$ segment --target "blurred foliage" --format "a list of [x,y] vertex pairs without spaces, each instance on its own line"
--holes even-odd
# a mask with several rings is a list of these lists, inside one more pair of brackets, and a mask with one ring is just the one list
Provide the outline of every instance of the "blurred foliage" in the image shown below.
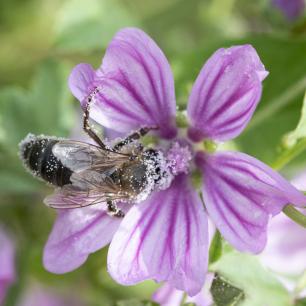
[[[292,305],[290,295],[287,291],[269,271],[262,267],[258,259],[254,256],[237,252],[229,248],[218,261],[211,266],[212,271],[216,272],[227,280],[230,280],[232,286],[236,287],[236,296],[240,296],[237,291],[242,290],[244,295],[243,301],[238,304],[242,306],[258,306],[262,305],[277,306],[287,306]],[[231,290],[229,294],[233,293]]]
[[[78,115],[80,106],[72,98],[67,86],[67,78],[72,67],[81,62],[87,62],[97,67],[110,39],[118,29],[128,26],[139,26],[152,36],[165,52],[171,63],[176,81],[177,100],[181,108],[185,107],[191,86],[206,59],[218,48],[235,44],[250,43],[255,47],[270,74],[264,82],[263,97],[254,117],[246,131],[237,139],[234,146],[271,164],[287,153],[282,141],[284,135],[295,129],[299,120],[306,83],[306,16],[292,23],[288,23],[279,11],[272,7],[269,0],[163,0],[89,0],[85,1],[69,0],[13,0],[0,2],[0,34],[1,38],[0,63],[0,188],[1,203],[0,223],[4,223],[15,237],[17,248],[18,280],[9,293],[6,305],[14,306],[22,293],[31,283],[40,282],[55,289],[60,294],[69,295],[71,291],[88,305],[155,305],[150,302],[141,302],[149,299],[156,286],[151,280],[134,287],[123,287],[116,284],[106,272],[106,249],[93,254],[81,268],[64,276],[50,274],[43,269],[41,261],[43,247],[56,214],[42,205],[43,197],[52,190],[31,177],[23,168],[17,154],[18,144],[29,132],[66,137],[81,124]],[[291,305],[288,294],[272,275],[263,269],[254,257],[231,251],[220,258],[220,245],[216,240],[215,259],[212,267],[239,287],[244,289],[249,306],[254,305]],[[291,161],[284,170],[285,174],[293,175],[306,164],[305,153]],[[237,261],[243,268],[237,274]],[[306,136],[298,131],[295,135]],[[298,305],[304,305],[301,299]]]
[[283,139],[284,145],[285,146],[288,148],[290,148],[296,145],[297,141],[306,137],[306,93],[304,96],[302,111],[301,112],[301,116],[297,126],[295,129],[286,135],[285,135]]
[[302,299],[297,300],[295,306],[306,306],[306,298]]
[[212,240],[210,244],[209,253],[209,263],[211,264],[217,261],[222,255],[222,250],[223,248],[222,243],[223,245],[222,237],[219,231],[217,229]]

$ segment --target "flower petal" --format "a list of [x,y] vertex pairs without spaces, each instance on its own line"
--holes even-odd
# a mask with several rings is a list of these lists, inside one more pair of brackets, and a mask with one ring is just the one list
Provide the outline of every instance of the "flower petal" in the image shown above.
[[184,297],[184,292],[176,289],[168,283],[164,283],[157,291],[155,291],[152,297],[152,301],[159,303],[160,306],[180,306],[182,301]]
[[111,217],[102,209],[96,206],[60,211],[44,250],[43,262],[46,269],[51,272],[56,273],[65,273],[74,270],[83,264],[86,260],[89,254],[99,250],[110,242],[121,221],[121,219]]
[[12,241],[7,234],[1,227],[0,230],[0,305],[4,301],[5,295],[9,286],[15,281],[15,266],[14,262],[15,250],[14,245]]
[[280,10],[281,10],[284,15],[289,21],[293,21],[303,14],[303,13],[305,9],[305,1],[303,0],[272,0],[272,4]]
[[97,86],[99,91],[95,96],[94,103],[91,108],[91,117],[96,121],[105,127],[115,129],[120,132],[124,132],[137,129],[144,126],[151,127],[159,126],[161,136],[167,138],[173,138],[176,134],[175,119],[176,107],[175,102],[174,81],[170,66],[165,56],[153,40],[141,30],[133,28],[127,28],[118,32],[113,39],[107,49],[101,67],[97,70],[94,79],[88,66],[77,66],[73,71],[69,83],[71,90],[76,97],[83,103],[83,88],[89,88],[88,79],[93,87]]
[[187,296],[185,300],[184,297],[184,292],[176,289],[168,283],[163,284],[159,289],[155,291],[152,297],[152,301],[159,303],[160,306],[180,306],[184,300],[184,304],[189,305],[189,303],[193,305],[202,306],[209,306],[213,304],[212,295],[211,297],[210,289],[214,276],[211,272],[206,274],[205,282],[204,286],[200,292],[192,297]]
[[191,126],[188,132],[189,137],[194,141],[199,141],[204,138],[208,138],[219,141],[223,141],[231,139],[240,134],[251,118],[261,96],[262,87],[261,83],[268,73],[261,62],[259,57],[254,48],[250,45],[244,45],[240,46],[236,46],[226,49],[220,49],[216,51],[206,63],[202,69],[192,89],[187,108],[187,112]]
[[80,306],[74,294],[67,298],[52,290],[51,288],[45,288],[40,285],[36,284],[34,285],[30,285],[26,290],[21,296],[18,300],[17,306],[35,306],[39,305],[46,306]]
[[111,275],[116,281],[122,284],[129,285],[137,283],[147,279],[154,279],[159,282],[167,281],[177,289],[186,291],[190,295],[195,295],[200,291],[203,285],[207,268],[207,253],[208,245],[207,218],[201,201],[197,193],[193,188],[185,175],[179,175],[168,189],[155,193],[147,200],[132,208],[124,219],[114,237],[110,246],[108,256],[108,268]]
[[[82,63],[74,67],[69,77],[68,82],[69,87],[73,95],[82,103],[84,102],[89,93],[93,90],[94,86],[94,81],[96,77],[95,75],[95,71],[93,69],[91,65]],[[82,105],[83,108],[86,105]]]
[[196,295],[192,297],[187,296],[185,303],[192,303],[197,306],[210,306],[214,305],[213,300],[210,290],[214,278],[214,274],[212,273],[207,273],[206,276],[204,287],[202,288],[201,292]]
[[216,226],[227,240],[240,251],[249,251],[255,253],[262,251],[266,243],[266,237],[267,225],[270,215],[274,215],[280,212],[284,205],[291,203],[305,205],[306,201],[306,197],[297,190],[288,182],[276,172],[261,162],[245,154],[237,152],[221,152],[211,155],[206,155],[202,153],[198,153],[196,159],[196,163],[200,168],[204,176],[202,191],[205,204],[210,217],[215,222]]
[[[306,271],[306,263],[305,259],[306,255],[306,241],[305,228],[297,224],[283,214],[279,214],[272,219],[269,225],[269,234],[267,246],[261,256],[262,262],[271,270],[277,273],[284,275],[296,276],[300,275],[302,271]],[[302,213],[306,214],[306,210],[302,210]]]

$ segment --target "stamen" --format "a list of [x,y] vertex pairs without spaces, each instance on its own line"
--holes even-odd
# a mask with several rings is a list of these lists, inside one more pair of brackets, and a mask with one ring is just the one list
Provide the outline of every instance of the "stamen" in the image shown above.
[[189,169],[189,165],[192,158],[192,154],[190,149],[188,145],[184,146],[182,146],[177,142],[172,145],[172,146],[168,152],[166,158],[167,156],[168,163],[170,168],[173,175],[176,175],[180,173],[188,173]]

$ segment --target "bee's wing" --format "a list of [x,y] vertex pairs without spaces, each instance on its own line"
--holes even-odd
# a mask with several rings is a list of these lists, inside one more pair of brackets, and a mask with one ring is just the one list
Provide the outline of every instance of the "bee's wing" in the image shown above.
[[45,203],[52,208],[63,209],[78,208],[96,204],[104,203],[108,200],[128,200],[128,194],[121,192],[120,187],[114,183],[110,178],[102,174],[92,170],[85,170],[79,173],[73,173],[70,179],[71,179],[72,184],[66,185],[61,188],[59,188],[51,195],[45,199]]
[[100,195],[92,195],[90,196],[83,192],[76,192],[72,193],[66,185],[64,188],[58,189],[51,195],[46,197],[44,201],[46,205],[56,209],[66,209],[79,208],[88,206],[105,202],[105,198],[104,201],[100,197]]
[[123,200],[128,198],[127,194],[122,193],[119,186],[115,184],[109,176],[111,172],[122,165],[123,163],[128,161],[129,156],[103,150],[100,148],[86,143],[70,140],[60,140],[53,148],[52,152],[62,163],[66,167],[72,170],[73,172],[70,178],[71,184],[68,184],[56,190],[54,194],[45,198],[45,203],[52,208],[63,209],[77,208],[106,202],[108,200]]
[[69,140],[61,140],[53,146],[52,153],[61,161],[64,166],[68,168],[74,172],[78,172],[82,171],[86,169],[95,169],[101,172],[105,171],[110,168],[117,167],[129,159],[129,155],[125,155],[118,153],[104,150],[96,146],[89,144],[77,141]]

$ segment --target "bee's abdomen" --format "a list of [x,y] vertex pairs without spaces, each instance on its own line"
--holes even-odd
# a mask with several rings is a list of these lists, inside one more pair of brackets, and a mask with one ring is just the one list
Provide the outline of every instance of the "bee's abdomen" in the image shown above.
[[47,182],[53,185],[61,187],[64,185],[71,183],[70,178],[72,171],[68,168],[64,166],[58,158],[53,155],[52,150],[53,146],[59,141],[58,139],[41,136],[28,135],[20,144],[20,155],[24,162],[25,166],[29,169],[32,174],[41,178]]

